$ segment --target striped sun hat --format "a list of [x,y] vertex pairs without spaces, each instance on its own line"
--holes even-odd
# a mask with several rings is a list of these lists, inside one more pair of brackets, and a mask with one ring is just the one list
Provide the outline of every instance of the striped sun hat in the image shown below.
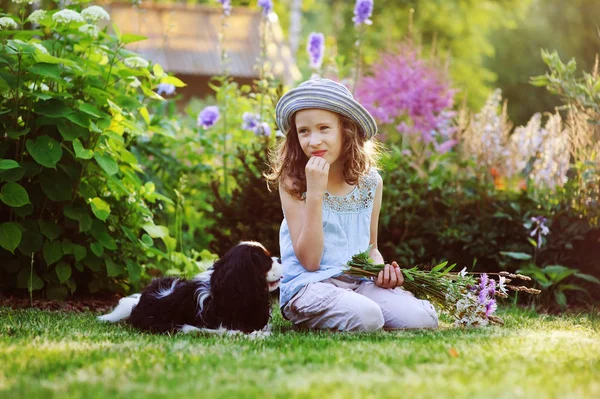
[[291,118],[297,111],[307,109],[323,109],[343,115],[355,121],[364,133],[367,140],[373,137],[377,132],[377,125],[371,114],[361,105],[354,99],[351,93],[344,85],[325,78],[315,78],[302,83],[296,88],[291,90],[282,96],[276,106],[276,122],[281,131],[287,134],[290,127]]

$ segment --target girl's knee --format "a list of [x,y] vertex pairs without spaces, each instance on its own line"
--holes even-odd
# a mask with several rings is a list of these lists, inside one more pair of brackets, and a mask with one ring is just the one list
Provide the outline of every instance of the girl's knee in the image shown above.
[[368,332],[376,331],[384,327],[385,321],[381,308],[373,301],[365,302],[361,306],[355,309],[355,315],[356,319],[352,330]]

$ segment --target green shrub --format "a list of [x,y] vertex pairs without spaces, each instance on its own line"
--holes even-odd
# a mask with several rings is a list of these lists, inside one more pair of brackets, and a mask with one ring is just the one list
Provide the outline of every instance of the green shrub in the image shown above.
[[[94,291],[105,288],[122,291],[137,286],[144,273],[144,264],[173,263],[175,244],[165,226],[155,225],[150,206],[158,201],[171,202],[168,198],[156,192],[154,183],[146,179],[135,156],[129,149],[136,138],[149,131],[162,132],[165,128],[150,121],[147,109],[148,102],[163,99],[151,90],[160,82],[183,85],[178,79],[166,75],[157,64],[150,72],[147,61],[124,49],[126,44],[145,39],[135,35],[121,35],[115,26],[116,37],[94,26],[98,19],[109,17],[100,7],[82,10],[78,4],[68,10],[36,11],[27,18],[36,28],[27,31],[24,8],[19,17],[2,16],[5,26],[18,28],[0,32],[0,163],[0,271],[1,289],[17,288],[43,291],[47,297],[63,298],[77,290]],[[161,240],[162,250],[155,246],[156,240]],[[180,255],[181,262],[194,263]]]

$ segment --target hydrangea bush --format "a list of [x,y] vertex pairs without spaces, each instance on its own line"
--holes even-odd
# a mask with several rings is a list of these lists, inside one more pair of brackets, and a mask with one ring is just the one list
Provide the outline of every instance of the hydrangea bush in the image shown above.
[[68,8],[55,10],[37,10],[28,15],[24,3],[16,15],[3,15],[0,20],[0,201],[0,280],[3,286],[43,291],[48,297],[62,298],[77,291],[96,291],[103,288],[124,291],[136,286],[148,269],[155,268],[162,270],[173,267],[194,268],[196,263],[184,256],[177,256],[175,243],[166,226],[155,224],[153,208],[173,202],[156,191],[155,184],[147,179],[130,147],[148,132],[165,133],[164,127],[152,121],[147,105],[163,99],[153,91],[160,84],[184,85],[178,79],[168,76],[157,64],[150,70],[148,61],[125,49],[125,45],[145,39],[138,35],[123,34],[114,26],[114,36],[96,25],[101,20],[110,20],[109,14],[102,7],[73,4]]

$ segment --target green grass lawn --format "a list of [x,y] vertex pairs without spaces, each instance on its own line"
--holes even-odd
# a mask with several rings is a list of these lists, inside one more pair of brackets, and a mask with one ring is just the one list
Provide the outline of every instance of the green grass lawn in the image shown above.
[[438,331],[406,331],[359,334],[294,331],[276,312],[273,322],[273,334],[262,341],[238,337],[162,336],[139,333],[124,324],[110,325],[97,322],[92,313],[79,314],[0,308],[0,398],[87,398],[91,397],[154,398],[254,397],[303,398],[380,398],[384,397],[531,398],[600,398],[600,317],[597,313],[552,317],[514,309],[499,312],[506,322],[505,326],[474,329],[456,329],[444,322]]

